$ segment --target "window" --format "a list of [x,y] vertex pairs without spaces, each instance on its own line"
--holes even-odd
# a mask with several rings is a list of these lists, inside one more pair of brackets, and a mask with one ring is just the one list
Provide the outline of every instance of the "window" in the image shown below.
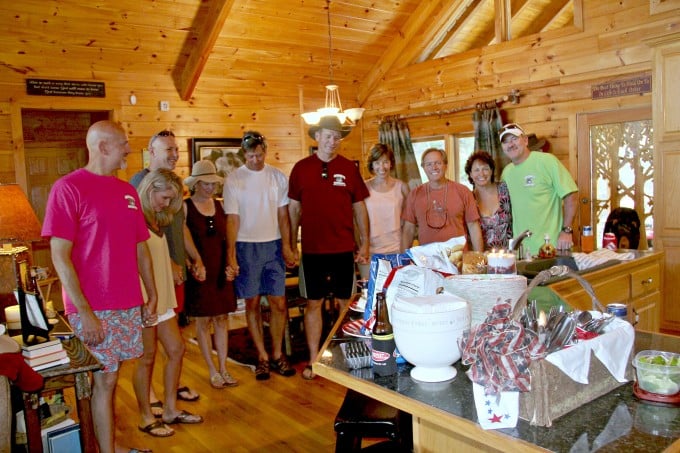
[[[465,163],[470,155],[474,152],[474,136],[440,136],[411,140],[422,181],[427,183],[428,179],[423,169],[420,165],[422,154],[425,150],[431,148],[446,149],[448,160],[448,168],[447,177],[463,184],[471,189],[472,187],[467,178],[464,168]],[[453,150],[451,150],[451,146],[446,146],[449,137],[452,144]]]

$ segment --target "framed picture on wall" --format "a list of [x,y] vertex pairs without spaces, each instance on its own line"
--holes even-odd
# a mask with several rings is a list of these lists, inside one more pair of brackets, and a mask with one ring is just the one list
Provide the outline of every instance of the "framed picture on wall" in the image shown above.
[[245,159],[240,149],[241,140],[237,138],[191,138],[192,158],[192,165],[199,160],[207,159],[212,161],[215,165],[219,176],[226,177],[230,172],[244,164]]

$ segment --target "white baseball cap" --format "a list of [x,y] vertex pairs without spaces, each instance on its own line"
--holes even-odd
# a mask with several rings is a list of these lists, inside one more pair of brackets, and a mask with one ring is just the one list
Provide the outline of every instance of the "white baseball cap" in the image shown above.
[[504,137],[509,134],[519,137],[525,134],[522,128],[518,124],[514,123],[508,123],[501,128],[500,133],[500,141],[502,142]]

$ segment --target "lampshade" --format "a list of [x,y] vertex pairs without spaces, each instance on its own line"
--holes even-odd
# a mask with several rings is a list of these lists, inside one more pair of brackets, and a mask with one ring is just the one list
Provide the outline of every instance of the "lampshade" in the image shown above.
[[321,117],[335,115],[343,126],[348,121],[350,126],[354,126],[362,116],[365,109],[361,108],[355,108],[349,109],[343,112],[340,98],[338,85],[333,83],[332,48],[332,40],[330,16],[330,0],[327,0],[328,41],[329,45],[329,77],[330,83],[325,86],[325,106],[314,111],[306,112],[301,115],[306,124],[311,125],[315,125],[319,123]]
[[16,184],[0,184],[0,242],[5,243],[15,241],[26,242],[41,239],[41,225],[32,207],[20,186]]

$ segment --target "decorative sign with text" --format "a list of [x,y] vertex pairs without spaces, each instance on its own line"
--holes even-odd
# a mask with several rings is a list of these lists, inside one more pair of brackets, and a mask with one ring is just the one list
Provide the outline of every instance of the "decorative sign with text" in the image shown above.
[[26,79],[26,90],[28,95],[51,96],[90,97],[105,97],[105,84],[101,82],[75,81],[43,79]]
[[592,100],[614,97],[639,94],[651,92],[652,78],[651,74],[646,74],[626,79],[620,79],[592,86],[591,88]]

